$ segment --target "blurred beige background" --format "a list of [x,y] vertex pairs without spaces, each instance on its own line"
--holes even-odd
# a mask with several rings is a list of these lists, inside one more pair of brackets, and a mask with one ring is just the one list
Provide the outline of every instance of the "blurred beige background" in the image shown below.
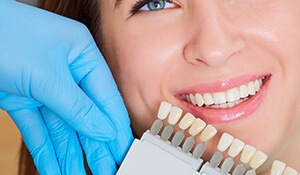
[[0,174],[7,175],[17,175],[18,170],[19,150],[21,139],[19,132],[17,128],[14,124],[10,117],[8,116],[6,112],[0,110]]

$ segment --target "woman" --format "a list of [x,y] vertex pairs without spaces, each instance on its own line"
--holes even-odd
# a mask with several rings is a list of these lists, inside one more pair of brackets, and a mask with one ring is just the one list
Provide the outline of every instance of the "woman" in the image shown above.
[[[225,131],[268,154],[269,161],[259,174],[267,174],[272,160],[278,159],[300,171],[298,156],[300,152],[299,141],[300,117],[300,82],[299,78],[300,52],[299,12],[300,2],[296,0],[230,1],[220,1],[216,0],[208,1],[175,0],[171,1],[161,0],[143,0],[139,1],[119,0],[106,1],[98,0],[91,12],[89,1],[77,2],[40,1],[42,8],[71,17],[87,24],[94,36],[111,69],[123,96],[131,118],[133,130],[138,137],[149,127],[155,119],[159,103],[164,100],[192,113],[197,117],[215,126],[221,134]],[[211,143],[205,156],[209,158],[215,150],[215,145],[221,135],[217,135]],[[197,99],[192,105],[193,98]],[[259,85],[254,88],[258,81]]]

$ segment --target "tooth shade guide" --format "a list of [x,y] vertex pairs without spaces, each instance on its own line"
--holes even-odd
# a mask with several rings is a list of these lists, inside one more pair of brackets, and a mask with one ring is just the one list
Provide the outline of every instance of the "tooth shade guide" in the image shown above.
[[242,141],[238,139],[234,139],[228,151],[228,154],[229,156],[234,158],[235,157],[239,155],[243,149],[245,145],[246,144]]
[[257,151],[256,151],[252,158],[250,162],[250,167],[254,169],[260,168],[259,167],[263,164],[264,164],[268,157],[266,154],[259,150]]
[[290,167],[286,167],[282,175],[298,175],[298,172],[294,169]]
[[231,135],[227,133],[223,133],[220,139],[217,147],[219,151],[223,152],[229,148],[232,143],[234,139],[235,138]]
[[197,135],[198,134],[203,130],[206,125],[206,123],[202,120],[198,118],[194,120],[189,129],[189,134],[193,136]]
[[[174,129],[169,131],[169,135],[163,139],[171,144],[176,147],[180,146],[182,151],[187,153],[193,156],[197,159],[202,156],[203,152],[205,149],[205,142],[211,139],[217,132],[215,128],[211,125],[207,125],[206,127],[202,126],[202,127],[199,131],[195,130],[195,132],[188,132],[191,128],[194,122],[198,123],[196,122],[202,119],[196,119],[192,114],[188,113],[182,115],[183,111],[179,108],[175,106],[173,106],[169,113],[168,120],[164,120],[164,123],[168,123],[172,126],[167,127]],[[231,136],[228,142],[223,148],[218,148],[223,152],[222,155],[226,160],[229,156],[239,158],[241,157],[240,149],[238,152],[240,153],[229,153],[231,147],[235,140],[239,139],[235,139]],[[221,165],[222,158],[217,158],[220,159],[215,162],[218,166],[222,165],[223,167],[222,171],[225,172],[231,170],[230,172],[236,170],[230,166],[232,166],[233,159],[227,159],[227,163]],[[174,140],[174,145],[172,144],[174,137],[177,133],[175,131],[179,132],[183,135],[185,139],[180,140],[175,144]],[[213,134],[205,139],[203,135],[205,135],[207,128],[211,128]],[[253,165],[253,163],[250,163],[255,170],[257,168],[261,165]],[[186,116],[190,117],[189,121],[183,121]],[[194,136],[199,135],[197,137],[195,143]],[[187,142],[189,142],[187,146],[183,145]],[[199,149],[195,150],[199,144]],[[194,155],[194,151],[199,152]],[[166,127],[168,124],[163,125]],[[226,133],[224,135],[230,135]],[[245,165],[249,165],[249,161],[248,163]],[[253,171],[249,171],[248,174],[251,172]],[[191,137],[187,137],[190,135]],[[200,142],[198,142],[200,138]],[[227,167],[224,165],[228,165]],[[201,138],[202,134],[202,140]],[[234,162],[237,163],[237,161]]]
[[166,119],[169,114],[171,110],[172,106],[171,104],[165,101],[162,101],[160,104],[158,112],[157,117],[162,120]]
[[286,164],[280,161],[276,160],[275,160],[272,165],[271,170],[271,174],[269,175],[281,175],[284,171],[286,167]]
[[179,123],[179,128],[183,130],[185,130],[191,126],[195,120],[196,119],[192,114],[188,113],[186,113]]
[[245,164],[249,163],[253,157],[255,152],[256,152],[256,148],[250,145],[248,145],[246,144],[243,149],[241,154],[240,161]]
[[183,110],[175,106],[174,105],[171,109],[171,110],[168,117],[168,123],[171,125],[175,125],[179,120],[180,119],[183,112]]

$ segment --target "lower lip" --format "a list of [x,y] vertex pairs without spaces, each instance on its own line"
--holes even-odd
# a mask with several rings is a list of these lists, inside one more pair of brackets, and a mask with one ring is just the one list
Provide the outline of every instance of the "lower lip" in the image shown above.
[[206,122],[212,124],[220,124],[232,122],[236,121],[241,120],[248,117],[258,109],[258,108],[262,103],[266,93],[269,82],[269,78],[264,84],[258,93],[249,99],[231,108],[221,109],[207,108],[203,107],[199,107],[182,100],[181,101],[187,109],[186,110],[192,113],[195,117],[203,119]]

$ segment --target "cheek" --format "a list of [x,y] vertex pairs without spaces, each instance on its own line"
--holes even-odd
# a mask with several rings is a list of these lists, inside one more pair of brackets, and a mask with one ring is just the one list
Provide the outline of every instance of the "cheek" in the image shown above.
[[131,27],[126,28],[115,37],[119,40],[115,43],[116,45],[117,54],[116,56],[118,61],[120,82],[122,86],[122,89],[126,89],[126,94],[130,95],[131,98],[135,96],[136,100],[142,100],[147,103],[150,103],[146,105],[153,106],[153,105],[149,104],[160,99],[160,89],[162,84],[172,65],[172,60],[174,60],[174,53],[177,47],[171,43],[176,43],[174,38],[166,37],[173,35],[166,32],[171,30],[161,31],[151,28],[151,31],[147,30],[147,26],[136,27],[137,23]]
[[[263,142],[263,138],[270,138],[270,143],[280,143],[281,139],[286,140],[292,131],[296,128],[300,128],[300,114],[299,110],[300,104],[300,68],[300,18],[299,20],[300,13],[299,9],[300,3],[295,1],[296,5],[292,3],[293,7],[287,5],[288,3],[273,10],[274,13],[264,14],[258,15],[261,19],[252,20],[245,22],[246,26],[245,38],[251,40],[250,44],[260,48],[255,51],[260,54],[259,49],[263,50],[268,53],[264,55],[260,58],[262,62],[266,61],[272,69],[272,83],[266,103],[263,107],[263,111],[259,112],[259,116],[263,116],[266,118],[259,125],[263,127],[262,131],[267,129],[271,134],[264,134],[267,136],[261,138],[261,147],[265,147],[268,145]],[[278,145],[276,144],[269,144],[270,145]]]
[[130,30],[119,32],[124,34],[115,36],[119,39],[114,44],[115,56],[117,63],[118,70],[116,75],[118,84],[124,98],[127,107],[129,111],[132,122],[132,126],[136,134],[140,135],[145,129],[149,128],[156,116],[156,112],[159,104],[162,98],[160,93],[161,85],[166,69],[166,64],[165,57],[167,57],[162,48],[163,42],[157,43],[149,37],[143,33]]

